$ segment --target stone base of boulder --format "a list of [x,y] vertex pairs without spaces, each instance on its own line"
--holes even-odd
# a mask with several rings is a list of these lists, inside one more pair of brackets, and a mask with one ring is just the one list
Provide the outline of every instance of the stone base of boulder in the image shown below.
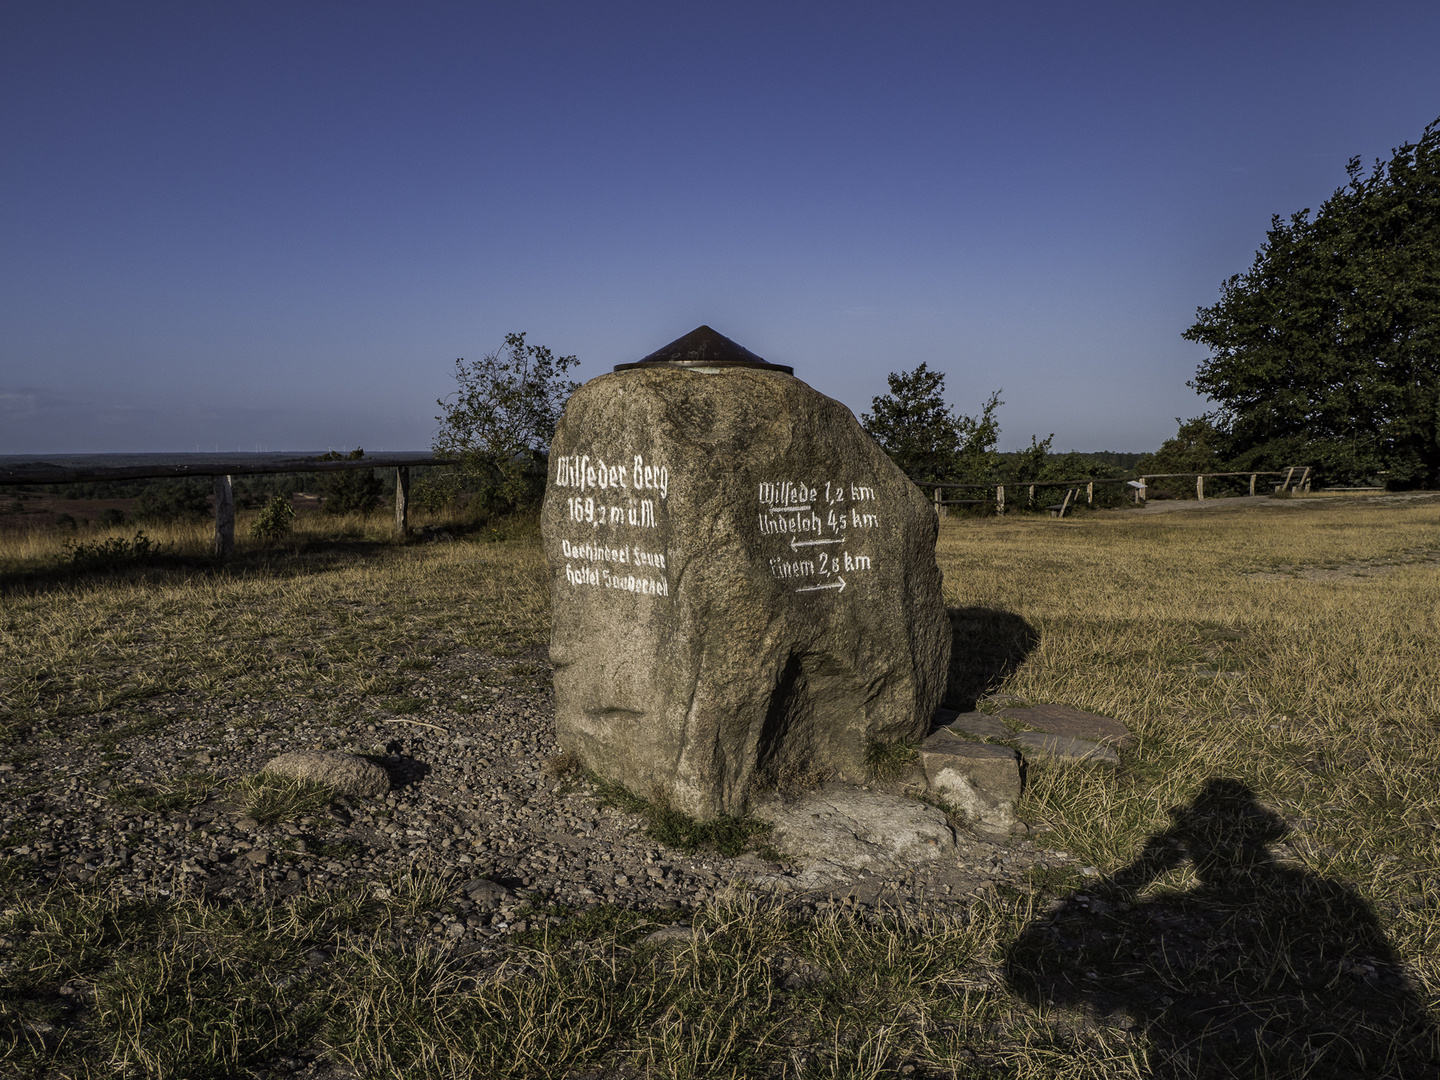
[[1013,739],[1024,752],[1033,756],[1043,756],[1055,761],[1113,765],[1119,765],[1119,755],[1111,745],[1079,738],[1036,731],[1027,731],[1014,734]]
[[935,714],[932,732],[920,746],[916,761],[901,775],[873,790],[836,783],[793,802],[773,795],[755,804],[754,815],[773,824],[769,840],[775,847],[807,864],[801,874],[785,883],[790,888],[819,888],[854,871],[879,872],[949,858],[957,846],[945,812],[921,799],[938,803],[964,819],[967,829],[993,841],[1025,829],[1016,816],[1026,757],[1040,757],[1068,763],[1117,764],[1118,748],[1133,746],[1134,739],[1122,722],[1064,706],[1005,707],[995,715],[939,709]]
[[1019,727],[1062,737],[1107,745],[1119,750],[1132,748],[1135,740],[1126,725],[1117,720],[1064,705],[1045,704],[1021,707],[1012,705],[998,710],[996,716]]
[[875,873],[954,857],[957,840],[942,810],[905,797],[841,785],[832,785],[790,803],[774,797],[757,802],[753,815],[773,825],[767,840],[781,851],[807,858],[810,877],[818,879],[836,871],[867,870]]
[[1020,756],[1011,748],[966,740],[942,728],[929,737],[920,749],[920,760],[931,795],[964,814],[965,818],[981,830],[996,833],[1009,833],[1016,825],[1015,809],[1021,793]]

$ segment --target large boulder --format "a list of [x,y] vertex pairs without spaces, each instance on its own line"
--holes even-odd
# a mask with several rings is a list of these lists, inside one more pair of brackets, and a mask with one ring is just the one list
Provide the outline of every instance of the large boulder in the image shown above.
[[923,496],[862,429],[849,409],[704,327],[666,349],[710,358],[684,366],[649,360],[593,379],[572,395],[554,439],[542,526],[551,579],[557,734],[562,745],[598,773],[701,819],[746,812],[752,794],[811,777],[863,782],[869,745],[922,738],[944,689],[951,640],[935,561],[936,515]]

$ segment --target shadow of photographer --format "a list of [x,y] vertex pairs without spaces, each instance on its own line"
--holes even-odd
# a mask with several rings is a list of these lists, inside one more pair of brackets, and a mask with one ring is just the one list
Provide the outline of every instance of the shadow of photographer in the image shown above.
[[[1258,803],[1247,785],[1229,778],[1211,778],[1190,805],[1171,809],[1172,827],[1148,839],[1139,857],[1111,877],[1059,901],[1056,910],[1028,926],[1007,953],[1006,968],[1011,986],[1034,1005],[1068,1006],[1134,1029],[1148,1047],[1150,1076],[1168,1078],[1342,1077],[1432,1079],[1440,1075],[1438,1035],[1368,904],[1348,886],[1273,860],[1268,847],[1289,831],[1281,819]],[[1139,896],[1148,885],[1188,862],[1199,882],[1192,888]]]

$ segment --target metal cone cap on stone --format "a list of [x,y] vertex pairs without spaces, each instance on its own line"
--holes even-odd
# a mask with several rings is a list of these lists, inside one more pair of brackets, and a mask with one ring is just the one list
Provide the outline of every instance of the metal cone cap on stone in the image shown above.
[[660,367],[681,367],[701,370],[742,367],[773,370],[793,375],[793,367],[770,363],[705,324],[636,362],[616,365],[615,371]]

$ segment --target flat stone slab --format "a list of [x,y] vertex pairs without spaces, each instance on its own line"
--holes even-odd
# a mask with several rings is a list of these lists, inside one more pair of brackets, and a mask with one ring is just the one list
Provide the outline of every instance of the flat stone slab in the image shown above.
[[941,709],[936,712],[933,723],[938,728],[958,735],[962,732],[967,735],[985,739],[1010,740],[1016,733],[994,717],[977,711],[973,711],[961,713],[955,710]]
[[1044,732],[1021,732],[1013,735],[1012,740],[1021,746],[1029,754],[1043,755],[1057,761],[1117,765],[1120,757],[1113,747],[1103,743]]
[[[929,736],[920,749],[920,760],[931,793],[965,814],[968,820],[984,831],[1008,833],[1015,827],[1015,807],[1021,793],[1020,759],[1013,749],[964,739],[951,731],[943,729]],[[1013,737],[1015,733],[1006,731],[1006,736]]]
[[1027,728],[1054,735],[1101,743],[1120,749],[1127,749],[1134,745],[1134,738],[1128,728],[1118,720],[1063,705],[1047,704],[1025,707],[1009,706],[998,711],[997,716]]
[[761,802],[754,810],[755,816],[774,825],[766,840],[807,866],[799,877],[801,887],[812,887],[838,870],[868,870],[875,872],[955,857],[956,840],[943,812],[929,805],[898,796],[835,785],[790,803],[774,798]]

